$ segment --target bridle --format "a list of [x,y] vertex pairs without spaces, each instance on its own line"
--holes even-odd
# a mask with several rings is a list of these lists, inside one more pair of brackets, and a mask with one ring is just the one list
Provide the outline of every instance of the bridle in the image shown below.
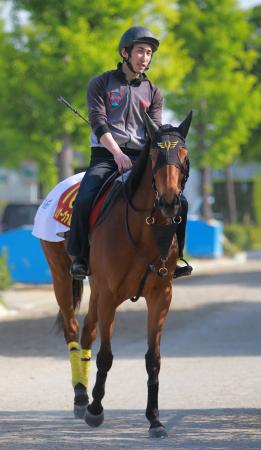
[[[152,169],[152,187],[155,194],[155,198],[154,205],[152,210],[138,208],[133,204],[131,199],[127,195],[126,189],[124,189],[125,196],[127,203],[134,211],[139,212],[147,212],[151,211],[154,213],[157,208],[160,208],[159,204],[160,194],[156,185],[155,175],[159,169],[167,165],[173,165],[178,168],[183,175],[179,197],[180,197],[184,190],[187,181],[189,177],[189,159],[187,156],[182,164],[179,155],[179,149],[185,147],[185,139],[178,133],[172,134],[172,140],[162,140],[156,139],[151,145],[150,149],[157,152],[157,156],[156,163]],[[149,155],[151,162],[152,163],[151,155]]]
[[[180,198],[189,175],[189,159],[186,157],[183,164],[179,157],[179,149],[185,146],[185,139],[178,133],[172,133],[171,139],[164,139],[165,136],[157,136],[156,140],[151,143],[150,151],[157,151],[157,157],[156,162],[152,169],[152,187],[155,197],[152,209],[144,209],[138,208],[133,204],[132,200],[128,197],[126,189],[124,188],[126,203],[126,210],[125,219],[127,235],[129,240],[136,251],[143,259],[146,259],[142,253],[140,247],[133,237],[129,225],[129,208],[138,213],[150,213],[145,219],[145,224],[151,227],[154,239],[158,248],[159,254],[152,262],[148,263],[140,284],[136,296],[130,300],[137,301],[143,290],[148,274],[154,272],[161,277],[167,276],[169,271],[166,266],[167,261],[171,244],[178,225],[182,220],[180,215],[164,219],[164,223],[156,223],[154,215],[156,211],[160,209],[160,194],[157,188],[155,176],[159,169],[167,165],[174,165],[182,172],[183,178],[181,188],[178,198],[180,206]],[[156,268],[158,262],[160,263],[160,267]],[[152,163],[151,154],[150,156],[151,162]]]
[[179,150],[185,147],[185,140],[180,133],[176,132],[170,135],[168,134],[166,139],[161,139],[165,135],[156,136],[155,140],[151,146],[152,151],[156,151],[157,155],[156,163],[152,169],[152,186],[155,193],[156,201],[157,206],[159,207],[160,195],[156,186],[155,175],[158,170],[163,167],[167,165],[173,165],[179,169],[183,176],[179,198],[184,190],[186,182],[189,176],[189,159],[187,156],[182,164],[179,155]]

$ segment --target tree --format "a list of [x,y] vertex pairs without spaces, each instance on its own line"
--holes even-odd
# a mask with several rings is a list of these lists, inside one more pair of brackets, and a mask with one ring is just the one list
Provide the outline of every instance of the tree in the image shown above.
[[[168,33],[177,21],[177,12],[172,5],[161,5],[155,0],[148,6],[144,0],[138,0],[134,3],[127,0],[90,0],[86,9],[86,0],[74,0],[34,2],[27,0],[14,0],[13,15],[14,30],[7,37],[13,45],[14,54],[10,60],[10,66],[14,68],[6,85],[7,111],[10,121],[10,127],[16,140],[20,135],[19,158],[28,157],[38,160],[41,180],[47,184],[53,184],[56,171],[57,154],[61,162],[72,158],[72,147],[88,155],[89,128],[57,102],[57,96],[62,95],[84,113],[85,107],[85,92],[87,83],[92,76],[114,67],[119,60],[117,53],[117,46],[120,35],[130,26],[143,23],[153,30],[162,40],[161,49],[155,56],[155,62],[152,66],[151,78],[160,82],[165,90],[175,90],[180,84],[185,73],[190,67],[189,60],[182,48],[181,43],[173,33]],[[0,136],[4,149],[11,145],[6,136],[6,130],[0,126]],[[25,24],[21,24],[18,13],[22,10],[29,12],[29,21]],[[186,64],[173,71],[174,60],[180,57]],[[67,174],[62,170],[59,177],[63,177]],[[19,151],[15,144],[15,153]]]
[[[247,44],[247,48],[256,51],[260,56],[261,49],[261,4],[246,11],[246,15],[247,19],[252,27],[252,31],[249,40]],[[261,162],[260,140],[261,132],[261,123],[259,122],[258,126],[252,130],[249,139],[246,144],[242,146],[240,157],[242,161],[246,162],[253,161],[257,161]],[[257,79],[257,89],[260,89],[261,75],[261,61],[260,57],[256,61],[252,68],[251,72]],[[257,109],[256,113],[258,116],[259,112]]]
[[[113,21],[118,13],[120,18],[134,10],[134,6],[126,6],[128,2],[122,2],[121,9],[116,3],[101,0],[89,2],[87,9],[85,1],[68,0],[56,3],[52,1],[36,2],[18,0],[14,2],[13,16],[14,30],[9,35],[9,39],[17,51],[10,62],[15,72],[6,86],[9,107],[5,110],[12,123],[14,135],[20,135],[23,142],[21,156],[37,160],[40,167],[41,180],[46,183],[46,173],[52,185],[56,174],[57,154],[61,162],[69,158],[73,147],[88,154],[89,129],[61,105],[57,100],[57,96],[62,95],[83,111],[85,110],[85,93],[88,80],[96,73],[108,69],[115,64],[116,51],[112,54],[111,49],[117,47],[117,38],[123,26],[122,21],[115,22],[113,27],[109,26],[109,20]],[[18,13],[21,7],[30,13],[29,22],[25,24],[20,23]],[[60,178],[70,174],[61,166]],[[5,135],[5,130],[1,129],[1,135]],[[8,145],[7,139],[4,148]]]
[[175,28],[176,35],[182,39],[193,62],[192,70],[187,74],[180,90],[174,98],[168,97],[168,103],[170,107],[182,115],[190,109],[194,111],[190,143],[193,161],[201,172],[202,196],[204,200],[203,217],[208,220],[212,215],[210,202],[211,186],[211,168],[223,168],[230,164],[240,153],[240,147],[248,140],[250,132],[260,120],[256,112],[260,104],[260,96],[256,88],[257,78],[250,72],[257,58],[256,50],[245,47],[251,34],[251,26],[246,20],[245,13],[239,10],[235,0],[178,0],[180,19]]

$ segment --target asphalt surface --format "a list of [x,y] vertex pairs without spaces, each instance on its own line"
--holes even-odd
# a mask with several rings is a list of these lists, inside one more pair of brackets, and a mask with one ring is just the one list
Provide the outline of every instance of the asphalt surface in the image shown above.
[[[261,260],[257,253],[253,258],[245,261],[243,256],[236,261],[223,260],[218,262],[204,261],[195,262],[195,275],[187,279],[179,279],[174,285],[172,305],[162,337],[162,358],[159,402],[161,419],[168,432],[168,438],[157,440],[148,438],[148,424],[144,415],[146,404],[146,374],[144,360],[146,349],[146,310],[143,298],[136,304],[125,302],[118,311],[113,342],[114,363],[108,377],[104,402],[105,422],[99,429],[90,429],[84,422],[75,420],[72,413],[73,394],[66,348],[62,335],[57,335],[53,328],[57,307],[50,287],[16,286],[3,295],[7,308],[2,308],[0,318],[0,337],[1,341],[0,362],[1,372],[0,395],[0,448],[4,450],[40,450],[153,449],[204,450],[220,449],[261,450],[261,329],[260,324],[261,302]],[[88,284],[85,285],[85,295],[79,319],[81,323],[88,301]],[[94,383],[96,369],[93,361],[91,373],[91,387]],[[94,360],[98,349],[98,341],[94,346]]]

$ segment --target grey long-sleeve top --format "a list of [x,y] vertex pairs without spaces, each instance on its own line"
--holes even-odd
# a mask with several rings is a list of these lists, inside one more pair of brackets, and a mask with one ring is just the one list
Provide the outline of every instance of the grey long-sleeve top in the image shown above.
[[142,118],[141,107],[141,101],[146,104],[148,113],[157,125],[161,126],[163,99],[159,89],[149,81],[147,77],[143,75],[138,79],[128,82],[119,64],[117,69],[106,72],[92,79],[89,84],[87,92],[87,105],[89,118],[92,128],[91,145],[97,147],[102,146],[99,141],[100,137],[106,132],[110,132],[120,147],[139,150],[144,148],[146,140],[146,130]]

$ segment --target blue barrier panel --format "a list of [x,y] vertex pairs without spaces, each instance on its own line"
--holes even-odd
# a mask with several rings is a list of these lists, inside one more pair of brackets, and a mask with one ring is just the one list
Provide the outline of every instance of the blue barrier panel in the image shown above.
[[189,255],[193,257],[199,257],[218,258],[223,255],[223,226],[221,222],[216,221],[210,224],[201,220],[197,220],[189,219],[187,224],[186,245],[186,250]]
[[52,282],[50,271],[40,244],[40,240],[31,235],[32,227],[23,227],[17,229],[4,232],[0,234],[0,253],[3,249],[7,249],[7,255],[8,265],[13,282],[18,282],[32,284],[47,284]]

